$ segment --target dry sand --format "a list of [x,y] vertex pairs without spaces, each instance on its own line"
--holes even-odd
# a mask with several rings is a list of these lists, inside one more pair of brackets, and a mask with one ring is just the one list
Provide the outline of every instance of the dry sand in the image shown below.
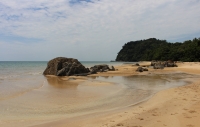
[[[188,85],[175,88],[168,89],[163,91],[160,91],[147,101],[133,106],[118,110],[108,111],[110,112],[97,113],[84,116],[74,117],[76,118],[65,119],[44,124],[40,125],[37,125],[37,127],[50,127],[48,126],[57,127],[121,127],[180,127],[200,127],[200,79],[197,79]],[[138,66],[128,65],[124,65],[116,67],[119,71],[112,72],[100,73],[96,75],[103,76],[130,75],[144,75],[152,73],[156,73],[181,72],[195,74],[200,74],[200,63],[178,63],[178,68],[166,68],[162,70],[157,70],[151,69],[147,72],[140,73],[135,71]],[[141,62],[140,65],[149,65],[149,62]]]

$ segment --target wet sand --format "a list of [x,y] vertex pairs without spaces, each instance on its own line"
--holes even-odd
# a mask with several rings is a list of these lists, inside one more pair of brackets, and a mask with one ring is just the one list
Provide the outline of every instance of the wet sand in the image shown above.
[[93,105],[98,105],[98,100],[106,98],[109,96],[117,94],[121,89],[121,85],[114,84],[110,82],[106,82],[98,81],[88,80],[84,77],[69,77],[71,78],[65,77],[60,78],[53,76],[48,76],[45,81],[40,87],[32,89],[32,87],[28,90],[26,92],[17,90],[17,94],[15,94],[11,97],[5,97],[0,100],[1,109],[0,110],[1,113],[0,118],[0,126],[12,127],[21,126],[28,126],[45,122],[53,121],[54,120],[58,120],[62,118],[71,117],[85,114],[90,112],[86,109],[89,108]]
[[[141,73],[135,71],[138,66],[124,65],[116,67],[118,71],[99,73],[88,78],[84,77],[64,77],[60,79],[51,77],[47,77],[47,81],[48,85],[46,84],[41,88],[33,92],[26,94],[26,96],[22,96],[15,101],[6,100],[5,107],[8,105],[12,105],[11,103],[16,102],[15,106],[19,106],[22,104],[33,105],[33,110],[27,109],[26,111],[27,106],[19,107],[18,108],[24,111],[18,111],[19,119],[13,118],[13,120],[11,115],[6,122],[6,119],[0,121],[0,126],[23,126],[46,127],[52,126],[55,127],[68,127],[66,126],[75,127],[113,127],[117,126],[134,127],[158,127],[162,126],[179,127],[193,127],[200,126],[200,122],[197,122],[200,116],[199,103],[200,105],[200,84],[199,75],[195,75],[200,73],[200,63],[179,63],[177,68],[166,68],[162,70],[156,70],[149,68],[149,71]],[[142,91],[128,91],[127,87],[120,83],[123,79],[123,82],[127,84],[130,82],[124,82],[126,78],[130,79],[133,76],[142,76],[138,78],[142,79],[141,77],[145,77],[144,80],[154,84],[150,79],[155,78],[154,80],[158,79],[162,79],[159,83],[161,84],[176,81],[187,83],[188,85],[183,86],[177,82],[175,86],[176,88],[167,87],[168,85],[149,87],[141,84],[137,84],[134,89],[138,86],[137,90],[144,90]],[[35,102],[44,102],[38,105],[26,100],[31,99],[38,100]],[[140,65],[149,65],[149,62],[141,62]],[[137,100],[134,92],[141,94]],[[126,97],[120,98],[124,93],[128,93]],[[121,79],[116,76],[127,76]],[[34,97],[38,93],[43,95]],[[74,105],[65,105],[70,102]],[[114,79],[118,84],[112,82]],[[89,108],[78,108],[85,106]],[[74,97],[74,92],[78,93]],[[24,114],[24,119],[20,116]],[[65,86],[67,81],[69,85]],[[56,106],[57,110],[53,110]],[[65,110],[70,108],[73,110]],[[68,96],[67,101],[65,96]],[[105,78],[98,78],[99,76]],[[71,98],[69,97],[71,92]],[[113,79],[109,77],[114,77]],[[119,108],[114,108],[116,106]]]
[[[50,125],[60,127],[64,127],[68,126],[75,127],[81,126],[82,127],[116,127],[120,126],[129,127],[184,127],[196,127],[200,126],[200,121],[199,123],[200,115],[200,82],[199,78],[191,79],[193,78],[185,76],[185,79],[189,79],[187,80],[192,82],[187,85],[161,91],[155,94],[153,97],[146,101],[133,106],[128,107],[113,111],[100,113],[92,114],[85,116],[81,116],[69,119],[66,119],[41,125],[38,127],[44,127]],[[200,63],[179,63],[179,68],[166,68],[163,70],[149,70],[149,72],[141,73],[133,72],[134,74],[141,75],[145,75],[150,73],[154,73],[158,74],[167,73],[178,72],[192,74],[200,74]],[[133,71],[135,68],[129,65],[124,68],[119,66],[119,70],[128,70]],[[111,75],[119,75],[112,72]],[[124,74],[127,75],[131,73],[127,72]],[[103,75],[105,74],[100,74]]]

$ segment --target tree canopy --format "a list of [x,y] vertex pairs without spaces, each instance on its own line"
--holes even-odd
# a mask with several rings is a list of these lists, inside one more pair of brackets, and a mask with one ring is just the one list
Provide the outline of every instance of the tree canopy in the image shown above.
[[165,40],[161,40],[154,38],[150,38],[145,40],[132,41],[124,44],[124,45],[120,51],[119,52],[116,58],[116,61],[145,61],[158,60],[162,60],[185,61],[192,62],[196,61],[200,61],[200,38],[195,38],[192,40],[188,40],[181,43],[181,42],[172,43],[168,42]]

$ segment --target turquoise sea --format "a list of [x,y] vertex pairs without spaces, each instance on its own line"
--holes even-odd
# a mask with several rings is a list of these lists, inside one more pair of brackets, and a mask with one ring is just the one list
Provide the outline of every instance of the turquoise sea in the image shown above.
[[[75,79],[66,80],[60,77],[46,77],[42,74],[47,65],[47,61],[0,61],[0,126],[27,126],[40,124],[41,120],[47,122],[56,119],[76,116],[98,112],[103,112],[118,109],[139,103],[147,99],[157,92],[164,89],[175,87],[187,84],[183,79],[186,77],[192,78],[196,76],[181,73],[161,74],[157,75],[155,74],[131,76],[108,76],[86,77],[88,82],[77,83]],[[83,61],[81,62],[84,66],[89,67],[99,64],[106,64],[115,66],[125,64],[121,62],[91,61]],[[114,85],[103,85],[103,82],[110,83]],[[95,84],[102,84],[102,85],[97,85]]]

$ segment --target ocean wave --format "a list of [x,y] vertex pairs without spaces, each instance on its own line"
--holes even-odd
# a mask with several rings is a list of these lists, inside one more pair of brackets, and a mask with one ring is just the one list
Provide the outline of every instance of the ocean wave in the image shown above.
[[0,80],[4,80],[10,77],[8,76],[2,76],[1,75]]
[[27,74],[31,75],[41,75],[43,73],[41,72],[31,72]]
[[1,76],[0,79],[7,79],[13,77],[10,75],[6,76]]
[[3,80],[13,78],[19,77],[21,75],[9,75],[7,76],[0,76],[0,80]]
[[45,85],[45,81],[44,80],[41,84],[33,87],[25,87],[27,88],[20,86],[15,86],[15,90],[13,91],[11,88],[9,92],[9,90],[5,90],[7,91],[3,93],[0,97],[0,102],[2,100],[6,100],[18,97],[23,95],[34,90],[36,90],[40,89]]
[[7,77],[11,78],[15,78],[21,76],[19,75],[11,75]]

